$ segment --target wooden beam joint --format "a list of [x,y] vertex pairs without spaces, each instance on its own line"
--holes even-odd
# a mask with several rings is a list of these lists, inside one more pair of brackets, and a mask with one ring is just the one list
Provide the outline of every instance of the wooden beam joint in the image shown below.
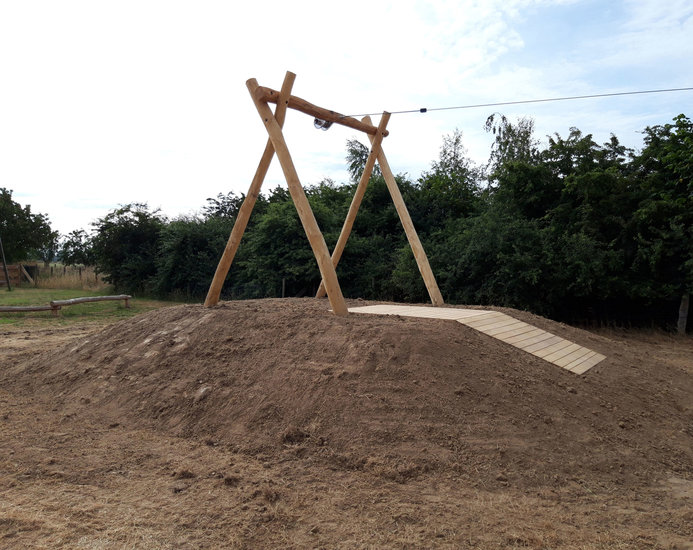
[[[296,110],[320,119],[338,124],[364,132],[370,135],[375,136],[378,130],[376,126],[363,122],[351,117],[340,114],[340,113],[317,106],[303,99],[296,96],[290,95],[287,102],[288,108]],[[253,97],[259,101],[266,103],[277,103],[280,96],[279,92],[270,88],[259,85],[253,93]],[[384,137],[388,136],[389,132],[386,130],[382,132]]]

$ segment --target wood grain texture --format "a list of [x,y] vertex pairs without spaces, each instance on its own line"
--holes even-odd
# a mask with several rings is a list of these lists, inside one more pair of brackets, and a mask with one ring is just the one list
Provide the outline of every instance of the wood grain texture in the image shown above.
[[542,344],[545,342],[554,338],[552,334],[547,332],[543,332],[545,333],[535,337],[534,337],[524,341],[520,344],[516,345],[525,351],[528,351],[528,348],[532,347],[538,344],[546,346],[548,344]]
[[101,296],[81,297],[63,300],[54,300],[50,302],[50,306],[65,306],[91,302],[108,301],[117,301],[124,300],[126,303],[133,297],[129,295],[110,295],[108,296]]
[[604,355],[597,353],[595,355],[576,365],[570,367],[568,370],[577,374],[583,374],[591,368],[606,358]]
[[491,336],[496,336],[500,334],[513,333],[518,334],[517,330],[521,330],[529,326],[525,323],[512,319],[509,321],[503,321],[491,326],[485,326],[481,331]]
[[531,344],[527,344],[522,347],[523,350],[533,354],[537,351],[541,350],[560,342],[564,340],[560,337],[547,333],[548,338],[536,342]]
[[537,329],[534,326],[524,323],[524,326],[517,328],[505,331],[500,332],[496,331],[491,335],[499,339],[508,339],[516,336],[520,336],[533,331]]
[[325,283],[328,297],[332,310],[336,315],[345,316],[348,312],[327,246],[301,184],[281,129],[271,110],[266,102],[257,99],[257,82],[251,78],[247,83],[250,94],[254,101],[257,111],[264,123],[285,177],[289,191],[317,262],[322,279]]
[[[386,157],[381,148],[378,158],[378,162],[383,176],[408,240],[433,305],[438,306],[442,305],[444,302],[427,257],[414,226]],[[369,139],[373,144],[375,137],[369,134]]]
[[[204,303],[204,307],[212,307],[218,304],[223,285],[247,226],[250,216],[255,205],[270,165],[274,155],[274,148],[269,137],[267,143],[245,199],[242,204],[227,243],[217,267]],[[279,126],[283,128],[290,94],[296,75],[287,71],[279,96],[274,116]]]
[[[377,132],[377,128],[369,123],[365,123],[354,118],[346,116],[335,111],[319,107],[301,98],[291,95],[288,99],[288,107],[320,119],[341,125],[364,132],[371,136],[375,136]],[[265,103],[277,103],[281,94],[273,89],[261,86],[257,86],[253,98]],[[385,130],[383,134],[386,137],[389,133]]]
[[[381,150],[381,146],[387,124],[390,118],[390,113],[383,113],[365,166],[353,198],[337,242],[331,256],[333,265],[336,268],[341,258],[342,254],[352,230],[355,219],[359,209],[378,156]],[[324,283],[322,280],[316,294],[317,298],[325,297],[326,292]],[[370,123],[370,118],[366,116],[363,120]]]
[[515,320],[504,314],[499,313],[495,313],[495,314],[487,316],[486,317],[472,320],[469,321],[468,325],[480,330],[490,329],[498,325],[498,323],[506,323],[509,321],[513,321]]
[[[34,306],[0,306],[0,313],[26,312],[49,311],[55,308],[49,305],[36,305]],[[58,308],[60,306],[54,306]]]

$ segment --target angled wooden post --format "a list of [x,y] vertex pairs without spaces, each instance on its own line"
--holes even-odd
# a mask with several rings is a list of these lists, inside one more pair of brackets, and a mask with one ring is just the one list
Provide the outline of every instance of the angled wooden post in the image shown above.
[[[426,255],[401,194],[393,174],[390,168],[382,148],[378,156],[378,161],[384,178],[389,191],[411,247],[419,269],[429,294],[431,301],[434,306],[442,305],[444,302]],[[375,140],[374,136],[368,135],[369,139],[372,144]]]
[[[217,305],[225,279],[232,263],[254,207],[274,154],[274,146],[269,138],[245,199],[239,211],[231,233],[209,289],[204,303],[205,307],[211,307]],[[289,99],[296,75],[287,71],[280,93],[274,117],[281,128],[284,123]]]
[[[337,242],[332,254],[332,263],[336,269],[353,227],[354,222],[359,209],[375,164],[377,157],[381,150],[381,146],[387,124],[390,118],[390,113],[384,112],[380,121],[377,132],[372,143],[371,150],[367,159],[365,167],[359,182]],[[320,298],[325,296],[325,287],[323,281],[320,285],[315,297]],[[372,123],[370,117],[363,117],[362,122]]]
[[10,278],[5,257],[4,250],[2,243],[2,239],[0,237],[0,258],[2,262],[8,292],[12,290]]
[[[259,85],[254,78],[246,82],[252,99],[269,135],[269,139],[248,193],[242,205],[206,298],[204,306],[211,307],[218,303],[223,284],[240,242],[273,156],[277,155],[286,179],[289,191],[319,267],[322,281],[317,296],[327,294],[334,313],[345,316],[348,312],[335,271],[351,232],[376,160],[379,162],[387,186],[434,306],[441,305],[443,300],[423,249],[382,148],[383,137],[389,135],[386,127],[390,117],[390,113],[384,112],[378,127],[373,126],[370,117],[364,117],[361,121],[314,105],[290,94],[296,76],[288,71],[280,92]],[[287,108],[298,110],[322,120],[359,130],[368,134],[371,144],[371,150],[334,251],[331,257],[299,179],[283,135],[282,128]],[[268,103],[277,103],[274,115]]]
[[35,283],[33,279],[23,265],[20,263],[19,265],[19,269],[26,279],[31,285],[35,285]]
[[290,193],[318,264],[321,276],[325,284],[328,296],[333,312],[337,315],[347,315],[348,311],[325,241],[303,190],[290,154],[283,136],[282,130],[267,103],[260,98],[262,92],[255,79],[250,79],[246,82],[251,96],[268,132],[271,141],[284,173]]

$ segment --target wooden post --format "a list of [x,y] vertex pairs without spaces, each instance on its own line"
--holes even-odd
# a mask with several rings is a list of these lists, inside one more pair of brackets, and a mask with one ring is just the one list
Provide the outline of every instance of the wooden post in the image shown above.
[[[416,232],[412,221],[398,187],[395,179],[382,149],[378,156],[378,160],[382,173],[407,237],[432,302],[434,306],[442,305],[444,302],[431,269],[425,252]],[[374,143],[374,137],[369,135],[370,142]]]
[[[354,222],[359,209],[374,167],[377,157],[381,150],[381,146],[390,117],[390,113],[384,112],[381,119],[363,172],[359,182],[337,242],[332,254],[332,263],[336,269],[353,227]],[[325,288],[324,281],[321,281],[320,285],[316,294],[317,299],[325,296]],[[371,125],[371,119],[367,116],[362,119],[362,122]]]
[[[204,303],[204,307],[212,307],[218,304],[223,284],[232,263],[254,207],[274,154],[274,146],[269,138],[248,192],[238,214],[226,246],[218,265]],[[289,98],[296,75],[287,71],[279,96],[275,113],[275,117],[280,127],[284,124]]]
[[34,281],[28,272],[22,264],[19,264],[19,266],[20,270],[30,284],[35,286],[35,282]]
[[8,272],[7,265],[4,252],[4,248],[2,244],[2,240],[0,237],[0,257],[2,261],[4,272],[5,277],[7,284],[7,290],[10,291],[12,290],[11,286],[10,277]]
[[283,136],[282,130],[267,103],[258,99],[258,82],[254,79],[250,79],[246,82],[251,96],[268,132],[271,141],[284,173],[290,193],[318,264],[321,276],[325,283],[328,297],[334,313],[341,316],[347,315],[348,312],[328,249],[300,182],[289,151]]

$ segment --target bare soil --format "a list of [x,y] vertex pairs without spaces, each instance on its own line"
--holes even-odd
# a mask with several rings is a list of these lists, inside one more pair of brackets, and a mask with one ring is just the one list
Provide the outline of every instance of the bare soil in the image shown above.
[[453,321],[363,315],[333,316],[324,300],[290,299],[227,302],[214,309],[185,305],[158,310],[106,326],[82,325],[51,328],[46,326],[0,327],[0,548],[632,548],[693,549],[693,340],[660,333],[587,332],[512,309],[504,312],[606,355],[607,359],[580,377]]

